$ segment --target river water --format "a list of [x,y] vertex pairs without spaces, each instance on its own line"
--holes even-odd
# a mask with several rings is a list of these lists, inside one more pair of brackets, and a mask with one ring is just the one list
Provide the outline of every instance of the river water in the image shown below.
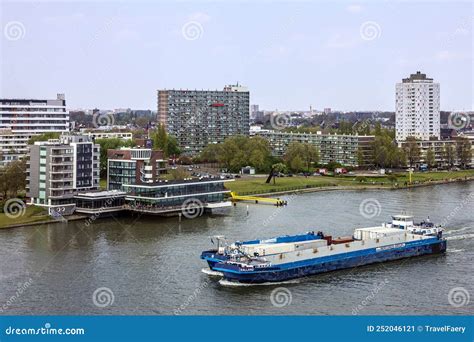
[[[299,314],[306,315],[453,314],[466,314],[472,312],[474,297],[473,277],[474,243],[474,181],[395,191],[330,191],[284,196],[290,205],[282,208],[271,206],[239,203],[227,216],[204,216],[179,222],[177,218],[137,217],[119,217],[97,220],[88,226],[82,221],[0,230],[0,314],[97,314],[192,315],[196,314],[239,315],[257,314],[286,315]],[[229,241],[259,238],[321,230],[334,236],[351,235],[355,227],[377,225],[404,210],[413,214],[420,220],[429,216],[432,221],[445,224],[449,250],[445,255],[422,257],[334,272],[276,285],[242,286],[221,285],[219,279],[201,272],[207,267],[199,257],[201,251],[210,247],[209,235],[227,235]],[[454,306],[448,300],[454,296]]]

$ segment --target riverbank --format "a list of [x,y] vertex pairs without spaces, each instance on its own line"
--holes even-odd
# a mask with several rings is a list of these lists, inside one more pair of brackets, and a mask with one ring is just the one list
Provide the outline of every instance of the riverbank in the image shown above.
[[[274,184],[265,184],[266,177],[249,177],[226,183],[228,189],[241,195],[275,196],[293,193],[300,193],[324,191],[382,190],[395,190],[465,181],[474,181],[474,169],[465,171],[413,173],[412,184],[408,184],[407,176],[399,174],[381,176],[377,175],[371,176],[357,176],[353,175],[333,177],[329,176],[298,176],[277,178]],[[74,221],[85,219],[89,216],[77,214],[60,219],[54,219],[50,217],[45,209],[28,205],[23,214],[15,218],[10,217],[3,213],[0,214],[0,229],[4,229]]]
[[17,227],[34,226],[44,224],[49,224],[65,222],[80,220],[87,218],[89,216],[76,214],[60,219],[55,219],[48,215],[46,210],[44,208],[32,206],[28,206],[21,212],[17,213],[13,216],[11,215],[9,216],[4,213],[0,213],[0,229],[19,228]]
[[423,186],[428,186],[447,183],[474,180],[474,170],[467,171],[437,172],[413,173],[412,180],[410,184],[406,175],[396,174],[392,175],[356,176],[341,176],[337,177],[327,176],[308,176],[310,177],[299,176],[278,178],[270,184],[265,184],[265,178],[259,177],[253,177],[242,179],[238,179],[234,182],[227,183],[226,187],[230,190],[240,195],[253,195],[268,196],[298,192],[308,192],[342,190],[387,190],[404,189]]

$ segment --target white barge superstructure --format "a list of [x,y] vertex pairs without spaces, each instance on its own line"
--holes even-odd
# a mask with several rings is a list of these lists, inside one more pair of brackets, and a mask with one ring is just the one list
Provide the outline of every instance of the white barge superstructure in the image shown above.
[[278,237],[273,239],[242,242],[237,242],[230,245],[223,245],[223,240],[220,236],[218,249],[203,252],[201,258],[207,260],[211,269],[222,273],[226,280],[250,283],[281,281],[346,268],[354,267],[373,263],[442,252],[446,251],[446,241],[442,236],[442,229],[433,225],[429,220],[415,224],[411,215],[395,215],[390,223],[375,227],[361,228],[356,228],[352,236],[333,238],[320,232],[316,234],[312,232],[300,235]]

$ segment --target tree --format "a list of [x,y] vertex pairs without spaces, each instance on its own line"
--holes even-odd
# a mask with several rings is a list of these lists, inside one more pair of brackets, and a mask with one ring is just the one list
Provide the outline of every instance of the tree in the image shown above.
[[459,163],[463,168],[467,168],[471,163],[472,159],[472,145],[468,138],[459,138],[456,144],[456,152]]
[[158,125],[154,131],[150,135],[153,141],[153,148],[156,149],[160,149],[164,151],[165,151],[167,143],[168,138],[167,133],[165,128],[163,124],[158,124]]
[[18,192],[24,190],[26,186],[26,159],[12,161],[0,170],[0,192],[4,200],[9,197],[18,197]]
[[374,135],[377,136],[378,136],[382,135],[382,131],[381,124],[382,123],[378,122],[375,124],[374,131]]
[[185,178],[189,177],[189,173],[185,170],[182,168],[176,168],[178,169],[173,169],[169,170],[168,177],[171,180],[181,180]]
[[218,162],[220,154],[222,153],[221,151],[222,145],[220,144],[208,144],[200,154],[198,159],[201,161],[205,162],[209,162],[213,163],[214,162]]
[[285,164],[280,162],[272,165],[273,178],[273,182],[274,184],[276,183],[276,179],[275,175],[286,171],[286,166]]
[[291,169],[296,172],[301,171],[306,168],[307,171],[309,171],[312,163],[319,163],[319,152],[314,145],[306,143],[292,142],[288,147],[285,154],[283,158],[289,167]]
[[181,153],[177,140],[174,136],[170,135],[169,135],[167,139],[166,149],[165,150],[165,154],[168,156],[179,156]]
[[446,144],[443,150],[443,157],[444,161],[447,165],[451,167],[454,165],[455,159],[456,155],[455,157],[456,152],[452,144]]
[[153,148],[158,149],[163,151],[166,157],[175,156],[179,156],[181,153],[177,139],[173,136],[167,134],[165,127],[161,124],[159,124],[154,131],[150,132],[150,136],[153,142]]
[[406,142],[404,145],[404,150],[406,154],[409,165],[411,167],[418,162],[419,162],[420,158],[421,152],[416,139],[413,137],[407,137]]
[[313,145],[312,144],[304,143],[303,146],[304,150],[303,153],[303,157],[306,164],[306,168],[308,172],[310,171],[310,167],[312,163],[318,163],[320,158],[318,149]]
[[429,167],[431,168],[436,166],[435,154],[433,149],[431,148],[429,148],[426,153],[426,155],[425,160]]
[[348,121],[343,120],[339,122],[339,123],[337,131],[338,134],[352,134],[353,129],[353,125],[352,123]]
[[255,167],[257,170],[269,172],[272,164],[271,150],[268,141],[261,137],[232,136],[228,138],[221,144],[209,144],[201,153],[198,159],[202,161],[213,162],[217,162],[230,171],[237,172],[243,167],[248,165]]
[[146,117],[138,117],[135,121],[135,125],[138,127],[142,128],[146,128],[147,127],[149,123],[149,119]]

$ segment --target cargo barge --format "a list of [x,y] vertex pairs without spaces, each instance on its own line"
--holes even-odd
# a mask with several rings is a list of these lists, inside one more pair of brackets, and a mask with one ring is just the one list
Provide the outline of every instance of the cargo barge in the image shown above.
[[228,245],[222,235],[214,237],[217,241],[217,248],[202,252],[201,258],[207,262],[211,270],[221,273],[225,280],[244,283],[259,283],[284,281],[336,270],[424,255],[442,253],[446,251],[446,241],[442,236],[442,228],[433,224],[429,220],[415,224],[412,215],[397,215],[392,217],[392,222],[376,227],[356,228],[352,236],[335,238],[320,232],[289,236],[282,236],[264,240],[253,240],[233,243]]

